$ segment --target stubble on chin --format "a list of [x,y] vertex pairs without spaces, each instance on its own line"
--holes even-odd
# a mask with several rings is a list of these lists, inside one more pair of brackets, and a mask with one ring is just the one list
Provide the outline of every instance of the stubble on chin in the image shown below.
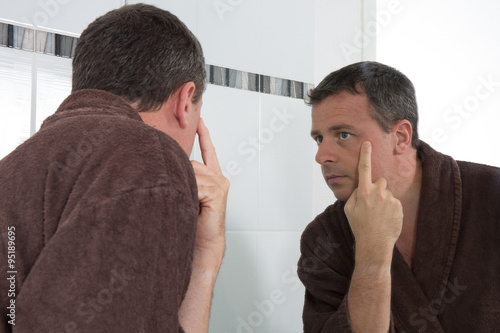
[[338,201],[342,201],[345,202],[349,199],[352,194],[354,190],[353,188],[349,189],[345,188],[345,186],[329,186],[329,187],[332,191],[335,197]]

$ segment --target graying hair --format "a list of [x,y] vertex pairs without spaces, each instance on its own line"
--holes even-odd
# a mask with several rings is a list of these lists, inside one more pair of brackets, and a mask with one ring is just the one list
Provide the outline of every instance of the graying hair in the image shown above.
[[416,101],[415,90],[413,84],[404,74],[393,68],[377,62],[359,62],[347,66],[331,73],[323,79],[319,85],[308,93],[308,99],[307,104],[311,105],[315,105],[321,102],[326,98],[344,91],[348,91],[353,94],[366,94],[370,108],[370,114],[378,123],[384,132],[389,133],[392,126],[401,120],[408,120],[412,127],[412,146],[417,149],[420,145],[417,128],[418,124],[418,109]]

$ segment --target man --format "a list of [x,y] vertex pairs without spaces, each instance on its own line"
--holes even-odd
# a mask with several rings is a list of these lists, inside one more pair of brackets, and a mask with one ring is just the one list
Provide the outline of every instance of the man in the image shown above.
[[[0,162],[0,216],[2,232],[1,270],[10,280],[2,278],[1,313],[1,332],[36,332],[207,332],[212,292],[225,249],[224,230],[228,183],[222,174],[207,130],[199,117],[206,76],[203,54],[198,40],[176,16],[148,5],[131,5],[112,11],[97,19],[83,32],[76,48],[73,64],[73,92],[61,105],[54,115],[48,118],[37,133]],[[204,164],[188,160],[197,132]],[[4,261],[11,253],[13,261]]]
[[298,273],[306,289],[303,317],[305,332],[492,332],[500,326],[500,168],[458,161],[437,152],[418,138],[417,127],[418,115],[413,85],[401,72],[376,62],[363,62],[350,65],[330,74],[309,94],[312,107],[312,136],[318,145],[316,160],[321,166],[324,178],[338,200],[307,226],[302,237]]

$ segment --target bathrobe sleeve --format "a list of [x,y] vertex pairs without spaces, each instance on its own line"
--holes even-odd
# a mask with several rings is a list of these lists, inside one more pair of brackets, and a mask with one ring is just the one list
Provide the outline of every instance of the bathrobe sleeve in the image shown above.
[[[298,275],[305,287],[305,298],[303,312],[304,333],[336,332],[353,332],[349,318],[347,303],[349,286],[354,266],[354,239],[350,230],[347,220],[343,214],[343,204],[338,202],[328,208],[306,227],[301,239],[301,256],[298,263]],[[391,312],[391,323],[390,332],[394,332]]]
[[17,298],[17,319],[14,332],[182,332],[178,319],[178,312],[189,283],[197,220],[197,207],[192,198],[174,188],[160,186],[138,189],[117,195],[100,202],[82,199],[76,208],[61,221],[56,232],[49,240],[29,273]]

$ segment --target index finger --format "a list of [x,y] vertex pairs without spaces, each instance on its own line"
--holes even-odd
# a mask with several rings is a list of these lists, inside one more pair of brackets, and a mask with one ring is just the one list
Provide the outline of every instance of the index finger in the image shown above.
[[361,147],[359,163],[358,168],[358,187],[365,187],[372,184],[371,165],[371,143],[368,141],[364,141]]
[[201,117],[198,126],[197,131],[199,138],[199,143],[203,161],[206,166],[215,171],[221,172],[220,166],[216,155],[215,150],[210,137],[209,132]]

